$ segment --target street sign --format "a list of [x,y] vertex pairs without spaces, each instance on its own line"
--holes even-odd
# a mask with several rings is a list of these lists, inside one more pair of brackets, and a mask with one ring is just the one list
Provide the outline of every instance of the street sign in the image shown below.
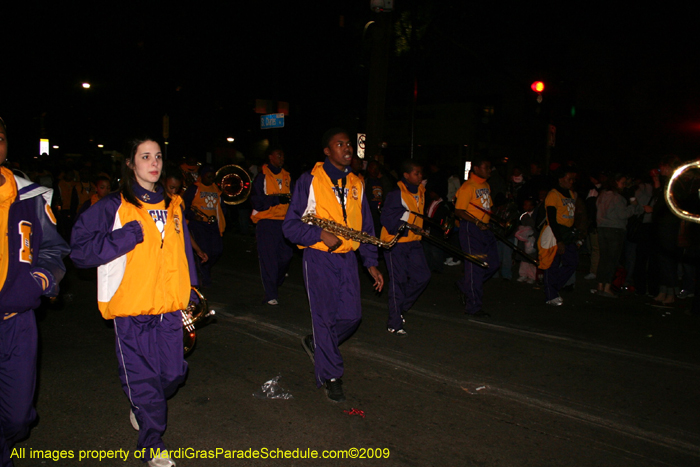
[[277,113],[275,114],[261,115],[261,129],[282,128],[284,127],[284,113]]
[[357,136],[357,155],[360,159],[364,159],[365,155],[366,135],[365,133],[358,133]]

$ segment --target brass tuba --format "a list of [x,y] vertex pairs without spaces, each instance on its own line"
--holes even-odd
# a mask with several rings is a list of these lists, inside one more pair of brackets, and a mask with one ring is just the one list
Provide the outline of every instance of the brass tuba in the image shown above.
[[237,165],[228,165],[221,168],[216,172],[215,183],[221,190],[222,201],[227,204],[232,205],[236,205],[244,202],[249,196],[252,189],[252,185],[250,175],[241,167]]
[[193,286],[192,289],[195,292],[199,299],[198,305],[191,301],[186,310],[181,310],[183,322],[183,336],[184,354],[186,355],[191,352],[195,345],[196,341],[196,334],[195,332],[196,324],[205,319],[214,315],[216,311],[208,309],[207,300],[199,290]]
[[698,160],[678,167],[671,176],[664,190],[664,195],[667,205],[674,215],[684,220],[695,223],[700,223],[700,214],[694,214],[679,208],[673,194],[673,185],[687,170],[700,168],[700,160]]

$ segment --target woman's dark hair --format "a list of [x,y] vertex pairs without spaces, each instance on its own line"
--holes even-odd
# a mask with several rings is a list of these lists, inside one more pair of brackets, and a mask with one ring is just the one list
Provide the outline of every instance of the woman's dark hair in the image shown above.
[[[138,183],[136,179],[134,168],[134,159],[139,146],[144,143],[150,141],[160,144],[156,140],[148,137],[136,138],[129,141],[125,153],[125,159],[124,172],[119,190],[127,202],[137,207],[141,207],[141,203],[133,191],[132,185]],[[165,171],[162,169],[157,185],[160,185],[163,191],[164,199],[166,210],[169,206],[171,199],[165,187]]]
[[622,191],[618,188],[617,184],[621,179],[630,177],[624,173],[616,173],[612,176],[609,176],[601,188],[618,193]]
[[165,165],[163,170],[165,174],[164,180],[171,178],[179,181],[184,184],[184,177],[180,168],[171,163]]

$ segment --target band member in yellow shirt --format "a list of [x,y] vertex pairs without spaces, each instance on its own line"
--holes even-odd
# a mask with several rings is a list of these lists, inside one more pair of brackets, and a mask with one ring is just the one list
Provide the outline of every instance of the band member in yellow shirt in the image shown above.
[[482,268],[469,261],[465,261],[465,273],[464,280],[457,285],[464,297],[466,314],[473,317],[481,317],[490,316],[482,309],[483,289],[483,283],[493,276],[498,269],[500,264],[495,236],[488,228],[492,206],[492,200],[490,194],[490,187],[487,182],[491,172],[491,164],[489,160],[480,156],[472,158],[472,166],[468,180],[464,182],[456,194],[455,213],[460,220],[459,231],[460,244],[463,251],[468,254],[482,257],[489,264],[487,269]]
[[222,207],[221,191],[214,182],[216,173],[213,167],[209,165],[201,167],[199,179],[192,185],[187,188],[183,197],[187,209],[186,214],[192,234],[200,248],[206,253],[208,259],[205,263],[198,257],[199,268],[202,275],[201,286],[206,287],[211,286],[211,270],[223,253],[223,234],[226,224]]
[[560,290],[572,276],[578,264],[578,256],[574,226],[575,207],[577,195],[572,189],[578,173],[574,167],[564,166],[559,168],[555,174],[558,180],[558,185],[550,191],[545,199],[546,223],[542,230],[538,241],[539,255],[539,268],[545,271],[543,277],[546,305],[559,306],[563,304],[563,299],[558,295]]

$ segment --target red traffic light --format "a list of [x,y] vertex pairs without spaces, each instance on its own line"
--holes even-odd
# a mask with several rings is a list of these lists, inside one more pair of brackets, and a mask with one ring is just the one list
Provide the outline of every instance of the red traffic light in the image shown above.
[[544,83],[541,81],[536,81],[531,84],[531,89],[536,92],[539,93],[543,92],[543,91],[545,87]]

